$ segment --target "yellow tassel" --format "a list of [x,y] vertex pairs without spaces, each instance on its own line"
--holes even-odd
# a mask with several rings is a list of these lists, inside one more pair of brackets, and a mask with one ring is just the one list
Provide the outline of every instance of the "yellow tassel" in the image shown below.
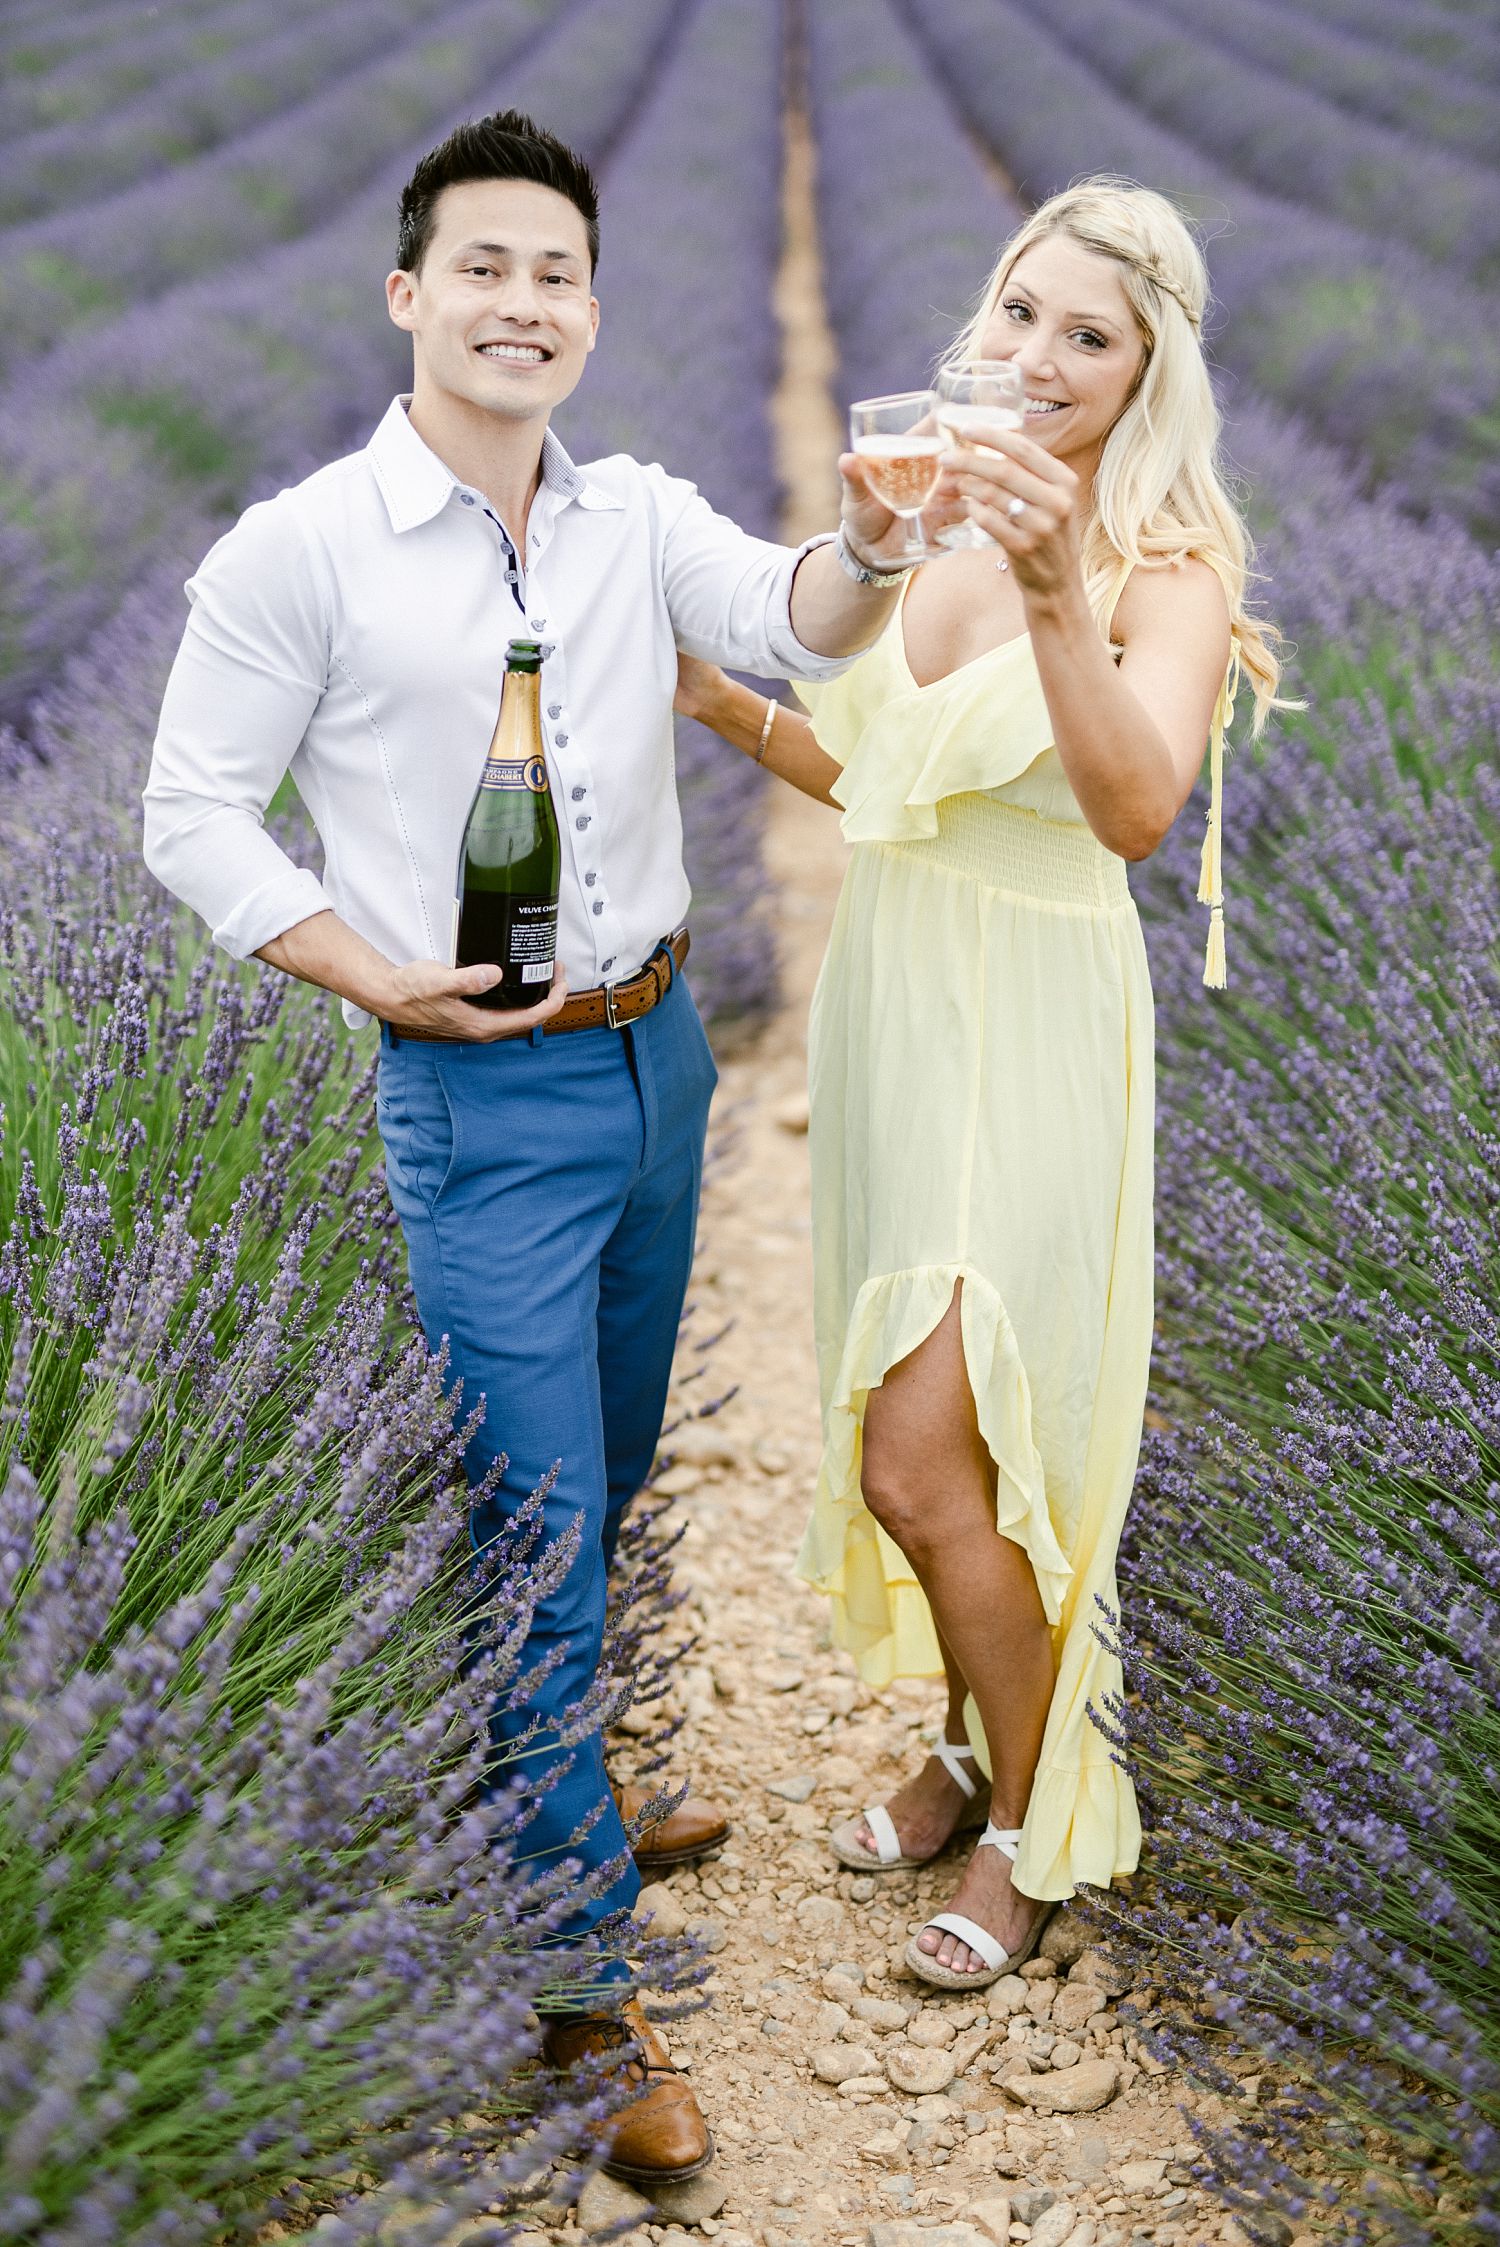
[[1219,821],[1215,809],[1211,808],[1207,820],[1200,861],[1200,873],[1197,893],[1198,901],[1204,904],[1222,900],[1222,865]]
[[1210,803],[1200,862],[1198,899],[1211,907],[1203,983],[1209,988],[1222,989],[1227,985],[1223,901],[1222,824],[1223,770],[1225,731],[1231,719],[1240,670],[1238,645],[1233,643],[1229,669],[1214,713],[1210,741]]

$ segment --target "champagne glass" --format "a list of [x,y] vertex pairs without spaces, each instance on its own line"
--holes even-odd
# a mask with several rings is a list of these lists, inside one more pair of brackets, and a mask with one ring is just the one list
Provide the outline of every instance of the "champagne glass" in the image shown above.
[[[1024,377],[1017,361],[1013,360],[975,360],[939,369],[933,410],[940,425],[954,443],[973,445],[975,429],[986,424],[1019,429],[1024,427],[1025,411]],[[984,549],[997,544],[991,535],[970,520],[945,526],[937,535],[939,544],[951,549]]]
[[900,560],[913,561],[929,558],[934,550],[923,541],[918,527],[920,515],[940,477],[939,461],[946,441],[930,420],[934,399],[930,391],[918,391],[853,402],[850,411],[851,447],[863,465],[871,489],[906,524],[907,536]]

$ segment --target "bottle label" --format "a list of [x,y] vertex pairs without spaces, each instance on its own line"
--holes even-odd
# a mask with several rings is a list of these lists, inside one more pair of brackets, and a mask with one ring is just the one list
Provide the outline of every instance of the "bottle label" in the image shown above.
[[516,898],[511,901],[509,926],[506,940],[507,964],[511,969],[519,969],[522,983],[550,982],[555,965],[558,906],[554,900]]
[[504,760],[493,757],[487,760],[481,779],[481,786],[486,789],[511,790],[524,790],[537,794],[545,792],[548,785],[546,765],[541,757],[533,757],[523,760]]

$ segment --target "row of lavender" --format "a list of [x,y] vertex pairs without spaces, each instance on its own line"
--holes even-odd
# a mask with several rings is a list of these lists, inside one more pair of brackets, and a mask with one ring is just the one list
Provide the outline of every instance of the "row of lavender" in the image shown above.
[[[546,1948],[559,1892],[526,1876],[523,1813],[469,1809],[485,1698],[518,1674],[518,1644],[544,1562],[515,1544],[488,1591],[499,1638],[494,1666],[456,1682],[455,1592],[467,1547],[460,1449],[406,1302],[399,1244],[374,1159],[369,1065],[318,997],[270,976],[249,983],[143,883],[128,844],[162,671],[180,624],[181,543],[208,532],[165,524],[127,600],[8,748],[0,959],[0,1890],[0,2233],[17,2239],[194,2240],[342,2207],[338,2238],[372,2236],[389,2200],[347,2204],[350,2185],[390,2179],[414,2242],[526,2187],[554,2154],[585,2175],[603,2098],[525,2076],[537,2015],[587,1975]],[[528,102],[606,161],[605,336],[570,428],[580,446],[662,438],[722,502],[765,525],[773,500],[761,410],[770,350],[781,26],[756,0],[584,0],[502,85],[477,95]],[[355,260],[377,305],[392,212],[362,208],[347,226],[276,254],[272,289],[288,342],[300,317],[315,383],[263,376],[259,423],[271,437],[245,488],[358,437],[400,378],[368,306],[330,297],[335,254]],[[685,793],[743,903],[704,951],[723,1006],[763,1003],[771,965],[755,929],[756,802],[682,746]],[[616,1664],[593,1713],[618,1706],[662,1577],[648,1524],[617,1594]],[[657,275],[695,265],[717,243],[722,293],[670,363],[659,353]],[[208,353],[255,296],[255,281],[180,308],[179,349]],[[647,1987],[680,1987],[693,1968],[648,1949]]]
[[[1194,209],[1212,238],[1215,286],[1222,310],[1214,345],[1225,366],[1260,395],[1283,405],[1366,465],[1367,479],[1398,495],[1413,511],[1454,515],[1488,537],[1500,529],[1500,469],[1491,435],[1500,409],[1500,342],[1486,295],[1401,240],[1364,232],[1288,197],[1305,171],[1315,179],[1319,152],[1302,141],[1282,165],[1287,184],[1277,196],[1248,184],[1214,156],[1131,105],[1092,60],[1128,46],[1136,16],[1099,0],[1057,0],[1042,23],[1030,0],[902,0],[903,12],[962,121],[994,151],[1022,195],[1032,203],[1084,172],[1107,170],[1148,181]],[[1277,106],[1265,95],[1252,121],[1266,135],[1275,132]],[[1391,191],[1399,200],[1403,172],[1396,168]]]
[[[1363,501],[1344,467],[1301,428],[1251,406],[1233,422],[1273,573],[1269,606],[1301,644],[1296,675],[1313,708],[1230,766],[1227,838],[1234,949],[1227,1002],[1202,992],[1195,822],[1188,817],[1139,879],[1162,1027],[1160,1413],[1177,1429],[1152,1439],[1122,1563],[1126,1619],[1100,1625],[1121,1642],[1132,1703],[1098,1715],[1132,1759],[1150,1831],[1153,1902],[1126,1918],[1100,1900],[1159,1988],[1162,2010],[1139,2026],[1202,2081],[1236,2091],[1223,2059],[1248,2052],[1273,2059],[1276,2094],[1238,2129],[1195,2129],[1224,2198],[1326,2224],[1339,2236],[1417,2241],[1495,2236],[1500,2227],[1500,1922],[1492,1883],[1500,1565],[1500,1332],[1495,1324],[1500,1045],[1496,619],[1500,571],[1455,530],[1421,529],[1387,500]],[[911,25],[954,62],[938,19],[978,20],[967,0],[826,0],[810,16],[811,71],[825,259],[847,393],[910,386],[938,335],[952,331],[1016,213],[971,151]],[[1314,2191],[1304,2171],[1320,2138],[1345,2167],[1337,2186]],[[1009,86],[1009,103],[1055,114],[1041,78]],[[1082,129],[1052,168],[1071,174],[1090,162]],[[998,99],[999,69],[972,77],[976,100]],[[1013,141],[997,135],[995,155],[1025,178]]]
[[[221,26],[186,38],[175,24],[165,71],[129,98],[111,97],[112,75],[91,48],[67,71],[51,72],[39,80],[10,81],[10,109],[22,111],[22,89],[47,92],[62,118],[27,131],[16,118],[10,124],[0,162],[0,225],[8,228],[45,214],[95,204],[150,174],[172,169],[239,135],[276,112],[312,99],[338,73],[351,70],[382,45],[412,32],[441,8],[442,0],[407,0],[406,7],[350,7],[345,0],[324,0],[289,26],[273,0],[253,0],[253,11],[236,11],[235,37],[227,38]],[[203,57],[186,68],[197,47]],[[138,44],[130,50],[139,69]]]

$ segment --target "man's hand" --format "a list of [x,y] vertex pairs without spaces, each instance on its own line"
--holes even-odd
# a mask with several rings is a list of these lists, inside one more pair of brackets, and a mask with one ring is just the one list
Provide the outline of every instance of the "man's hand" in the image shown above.
[[[842,482],[841,517],[849,543],[858,557],[870,565],[887,569],[901,566],[907,541],[907,522],[893,512],[870,486],[863,461],[854,451],[841,454],[838,465]],[[930,542],[938,530],[967,518],[962,498],[952,475],[941,476],[919,520],[922,535]],[[914,434],[938,434],[938,425],[931,415],[914,425]]]
[[335,993],[396,1029],[484,1043],[527,1033],[559,1012],[567,995],[566,974],[559,965],[547,994],[534,1007],[512,1010],[483,1009],[470,1002],[501,979],[496,963],[452,969],[424,959],[397,966],[328,908],[301,921],[257,949],[256,956],[288,974]]
[[566,972],[559,965],[547,994],[535,1005],[524,1009],[494,1010],[470,1004],[472,997],[493,987],[501,979],[499,966],[491,964],[450,969],[433,962],[417,960],[392,971],[389,1000],[374,1010],[397,1032],[418,1032],[475,1042],[491,1042],[528,1033],[558,1014],[567,996]]

